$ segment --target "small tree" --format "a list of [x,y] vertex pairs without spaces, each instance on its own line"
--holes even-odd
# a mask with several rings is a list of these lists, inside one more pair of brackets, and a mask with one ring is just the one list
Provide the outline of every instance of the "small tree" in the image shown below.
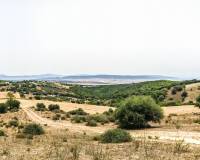
[[143,128],[147,126],[149,121],[158,122],[163,118],[163,112],[160,106],[158,106],[152,98],[148,96],[136,96],[129,98],[122,102],[120,106],[116,111],[116,119],[118,122],[121,128],[132,129],[134,129]]
[[181,96],[184,100],[188,95],[188,94],[185,90],[181,95]]
[[18,100],[10,99],[6,101],[6,104],[8,108],[8,110],[13,111],[18,111],[18,110],[20,106],[20,102]]
[[46,106],[42,103],[37,103],[36,107],[36,111],[45,111],[46,110]]

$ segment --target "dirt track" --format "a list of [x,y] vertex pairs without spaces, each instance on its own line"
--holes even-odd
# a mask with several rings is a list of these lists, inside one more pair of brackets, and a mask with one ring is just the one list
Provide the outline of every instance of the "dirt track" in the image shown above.
[[[54,103],[56,102],[44,101],[21,100],[21,106],[25,113],[27,114],[31,121],[44,125],[55,128],[60,129],[67,129],[73,132],[86,133],[100,134],[107,130],[111,128],[114,128],[116,126],[109,126],[91,127],[85,126],[81,124],[72,124],[71,122],[67,122],[55,121],[44,118],[43,118],[33,111],[32,111],[30,107],[36,105],[37,102],[42,102],[46,104]],[[131,135],[134,137],[150,137],[154,138],[156,137],[160,139],[158,140],[167,141],[184,140],[185,142],[186,143],[191,144],[195,144],[200,145],[200,133],[196,132],[177,131],[147,130],[139,130],[135,131],[130,131]],[[83,105],[60,102],[59,104],[63,110],[68,111],[77,108],[83,108],[86,112],[91,113],[101,112],[108,110],[108,107],[95,106],[91,105]],[[193,106],[180,106],[176,107],[163,107],[165,115],[168,115],[172,113],[179,114],[189,113],[200,112],[200,110],[196,108]],[[75,108],[73,107],[76,106]]]
[[[34,112],[29,108],[27,107],[23,107],[23,109],[32,121],[38,123],[45,125],[46,124],[51,127],[62,129],[66,128],[67,129],[73,132],[86,133],[93,133],[100,134],[111,128],[115,127],[114,126],[106,127],[105,126],[101,127],[90,127],[79,124],[73,124],[69,122],[60,122],[46,119],[41,117]],[[200,145],[200,133],[196,132],[175,131],[174,132],[164,131],[158,131],[144,130],[141,130],[137,131],[130,131],[131,135],[134,137],[151,137],[153,138],[158,137],[159,139],[164,141],[169,140],[173,141],[178,140],[184,140],[185,143],[191,144],[195,144]]]

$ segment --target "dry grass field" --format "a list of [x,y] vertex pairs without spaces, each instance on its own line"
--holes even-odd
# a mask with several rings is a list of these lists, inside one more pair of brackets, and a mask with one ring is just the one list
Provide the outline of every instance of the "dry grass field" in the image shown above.
[[[111,128],[116,128],[116,124],[112,123],[103,125],[99,125],[96,127],[90,127],[83,124],[75,124],[68,120],[61,120],[55,121],[47,117],[55,114],[48,111],[42,112],[36,111],[32,108],[38,103],[43,103],[47,106],[50,104],[59,104],[62,110],[67,112],[76,109],[81,108],[86,112],[90,114],[102,113],[108,110],[110,107],[60,102],[55,102],[44,100],[30,100],[18,99],[21,103],[21,108],[18,112],[2,114],[0,116],[1,129],[5,131],[7,137],[0,137],[0,159],[4,160],[28,160],[26,159],[35,160],[147,160],[172,160],[196,160],[200,159],[199,148],[200,150],[200,126],[199,122],[200,110],[192,105],[182,106],[163,107],[165,117],[160,124],[150,124],[154,127],[143,130],[134,130],[129,132],[133,138],[133,142],[121,144],[104,144],[97,142],[95,137],[107,130]],[[19,137],[20,129],[15,127],[8,127],[9,121],[13,119],[18,119],[19,123],[24,125],[33,122],[42,125],[45,130],[45,134],[40,136],[36,136],[32,139]],[[0,102],[5,102],[6,94],[3,93]]]
[[188,94],[188,96],[185,100],[185,102],[187,102],[191,101],[196,102],[196,98],[200,95],[200,83],[193,83],[195,84],[186,85],[186,91]]

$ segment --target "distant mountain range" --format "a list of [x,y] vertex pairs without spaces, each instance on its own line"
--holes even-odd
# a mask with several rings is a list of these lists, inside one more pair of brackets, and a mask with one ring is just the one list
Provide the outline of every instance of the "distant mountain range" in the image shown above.
[[41,75],[27,75],[29,76],[24,75],[20,76],[16,76],[0,75],[0,80],[15,81],[31,80],[48,81],[52,81],[65,82],[75,84],[95,85],[117,84],[121,84],[134,83],[145,81],[164,80],[180,80],[179,78],[167,76],[157,75],[72,75],[68,76],[49,74],[43,74]]

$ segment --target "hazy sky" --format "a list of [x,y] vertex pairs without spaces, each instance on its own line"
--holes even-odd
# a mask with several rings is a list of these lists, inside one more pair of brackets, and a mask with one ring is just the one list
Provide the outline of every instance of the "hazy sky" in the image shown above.
[[200,0],[0,0],[0,74],[18,75],[21,74],[39,74],[44,73],[67,74],[101,74],[155,74],[185,76],[200,76]]

